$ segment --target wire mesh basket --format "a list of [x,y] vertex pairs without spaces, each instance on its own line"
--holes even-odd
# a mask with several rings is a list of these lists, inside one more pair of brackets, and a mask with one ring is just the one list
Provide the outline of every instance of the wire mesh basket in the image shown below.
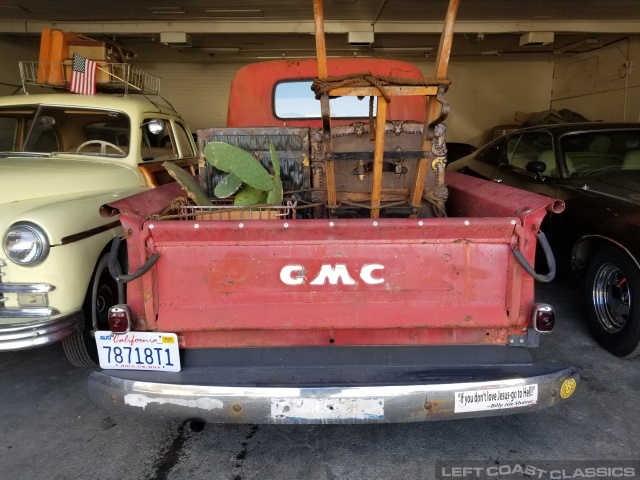
[[297,202],[293,200],[287,200],[285,204],[281,205],[258,205],[247,207],[234,206],[232,200],[226,201],[222,201],[216,200],[216,205],[212,206],[202,206],[184,205],[180,207],[179,212],[180,219],[185,220],[258,220],[281,219],[295,219]]

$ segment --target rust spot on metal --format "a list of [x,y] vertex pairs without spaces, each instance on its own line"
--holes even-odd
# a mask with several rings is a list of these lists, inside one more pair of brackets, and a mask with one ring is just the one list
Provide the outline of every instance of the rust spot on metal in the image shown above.
[[464,319],[466,322],[470,322],[473,321],[473,317],[470,315],[466,315]]
[[239,413],[242,411],[242,406],[240,404],[236,403],[234,405],[233,403],[232,409],[234,412]]
[[110,395],[110,399],[112,404],[116,404],[117,403],[117,399],[116,395]]
[[427,410],[431,410],[433,408],[433,404],[432,403],[427,401],[426,403],[425,401],[424,408]]

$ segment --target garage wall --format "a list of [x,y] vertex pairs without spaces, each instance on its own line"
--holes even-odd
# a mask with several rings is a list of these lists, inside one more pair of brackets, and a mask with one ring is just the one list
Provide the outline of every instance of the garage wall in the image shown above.
[[222,127],[226,126],[228,100],[231,81],[237,70],[245,64],[211,64],[189,63],[180,64],[172,63],[164,64],[141,64],[140,67],[153,73],[161,78],[161,93],[183,116],[193,131],[201,128]]
[[39,43],[29,39],[24,39],[24,41],[16,40],[9,42],[0,37],[0,65],[3,65],[0,69],[0,95],[10,95],[15,92],[17,87],[21,85],[18,62],[21,61],[36,61],[38,56]]
[[[485,141],[487,132],[493,125],[513,123],[515,110],[530,112],[549,109],[553,65],[547,62],[506,62],[451,62],[449,72],[453,83],[446,97],[451,105],[451,112],[446,122],[449,128],[447,137],[449,141],[467,142],[480,147]],[[228,92],[233,74],[244,64],[145,64],[141,66],[162,78],[162,93],[182,114],[192,129],[224,126],[226,122]],[[433,75],[434,62],[417,63],[425,76]]]
[[[640,121],[640,37],[635,36],[625,40],[592,52],[577,55],[556,61],[553,77],[552,109],[570,108],[591,120],[614,121]],[[629,59],[632,63],[630,72],[623,66]]]
[[[547,110],[550,106],[553,64],[549,62],[516,62],[512,61],[486,62],[460,62],[452,61],[449,66],[449,77],[453,82],[446,96],[451,106],[449,117],[445,123],[448,125],[447,140],[452,141],[469,143],[479,147],[486,142],[488,132],[494,125],[514,123],[515,111],[532,112]],[[426,68],[421,67],[425,76],[432,75],[434,70],[433,65]]]

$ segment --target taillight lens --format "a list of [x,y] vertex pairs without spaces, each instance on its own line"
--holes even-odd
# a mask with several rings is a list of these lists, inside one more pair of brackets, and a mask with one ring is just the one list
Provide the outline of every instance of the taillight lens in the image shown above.
[[116,305],[109,308],[108,318],[110,331],[114,334],[123,334],[129,332],[131,325],[131,314],[128,305]]
[[551,332],[555,325],[555,312],[553,308],[549,305],[545,304],[534,304],[532,324],[534,328],[537,332],[544,333]]

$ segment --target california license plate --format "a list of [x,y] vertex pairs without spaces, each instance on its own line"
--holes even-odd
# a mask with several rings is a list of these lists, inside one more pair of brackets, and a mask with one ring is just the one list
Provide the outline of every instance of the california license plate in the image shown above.
[[129,332],[125,334],[113,334],[108,331],[96,331],[95,336],[99,357],[100,367],[106,369],[123,369],[148,370],[177,372],[181,370],[177,335],[173,333],[151,332]]

